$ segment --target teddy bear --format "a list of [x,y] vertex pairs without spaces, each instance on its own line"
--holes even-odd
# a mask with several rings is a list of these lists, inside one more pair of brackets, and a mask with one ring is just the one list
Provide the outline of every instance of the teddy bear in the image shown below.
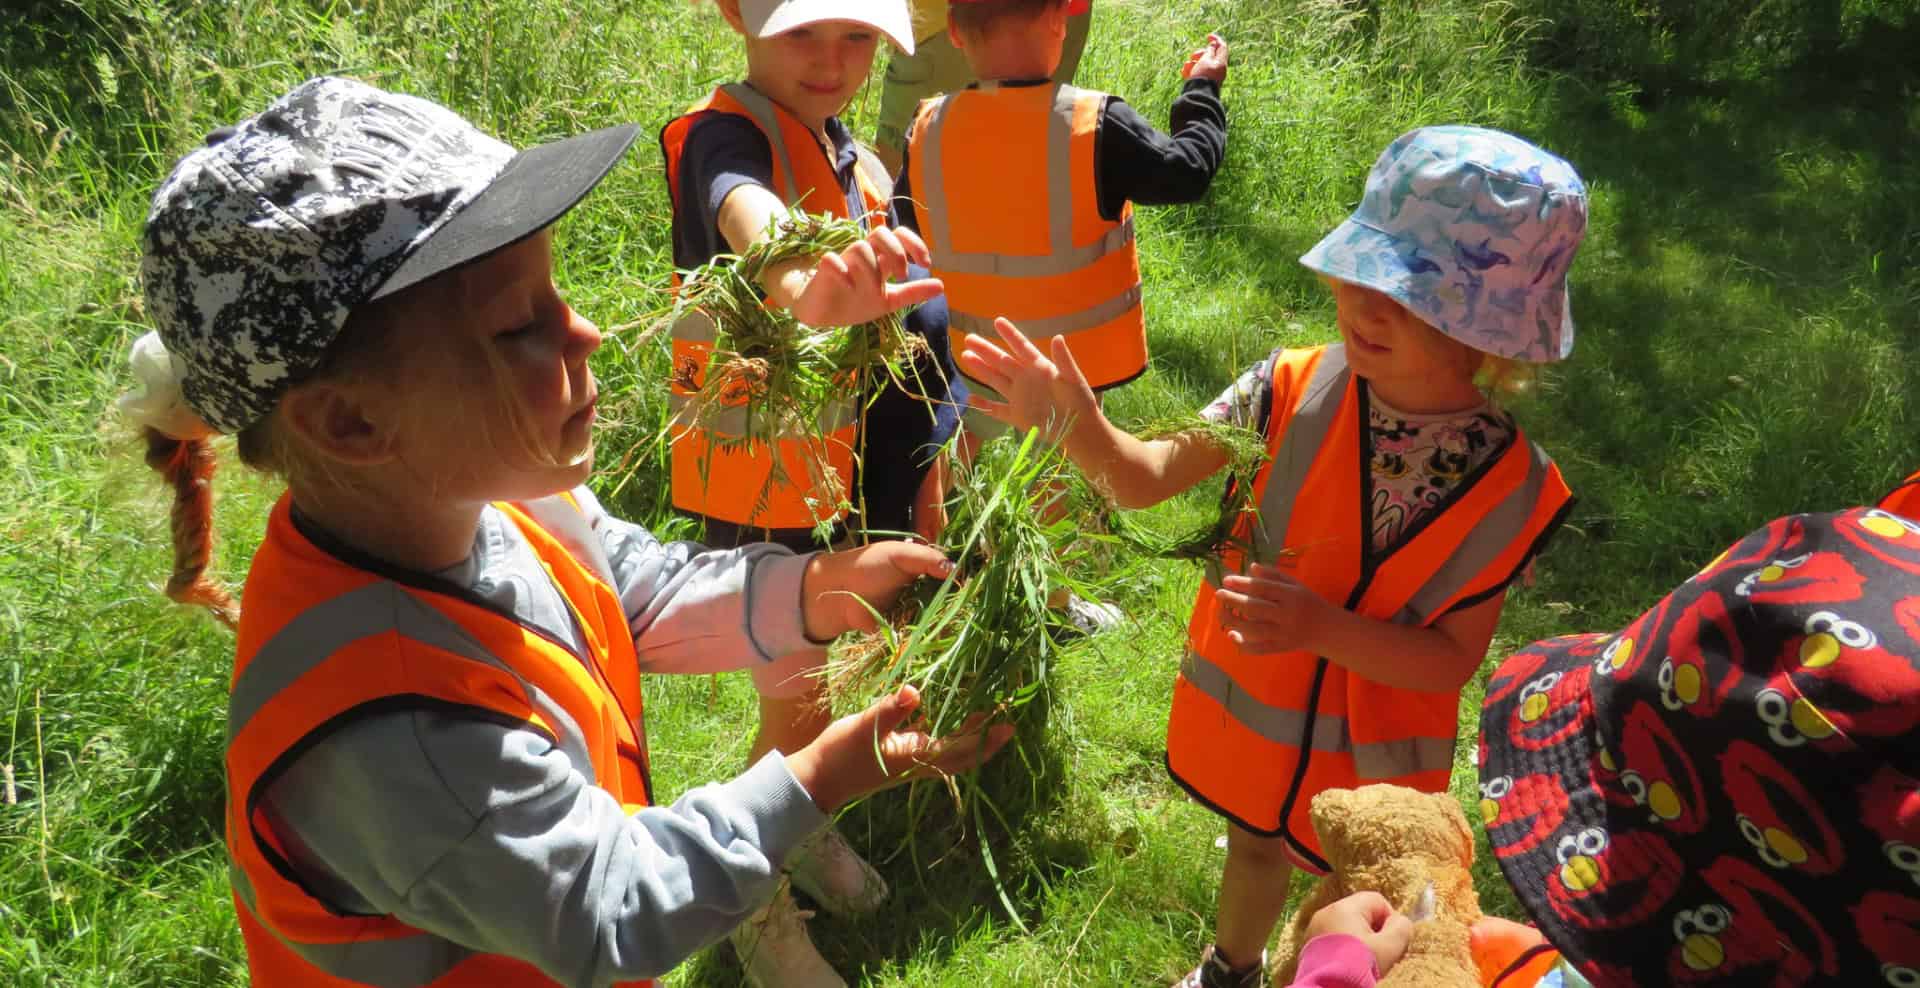
[[1376,891],[1416,922],[1406,954],[1379,983],[1379,988],[1479,988],[1481,981],[1469,944],[1469,931],[1482,915],[1472,881],[1473,835],[1457,802],[1448,794],[1432,794],[1394,785],[1376,784],[1353,789],[1329,789],[1313,797],[1309,815],[1332,873],[1322,879],[1293,914],[1276,950],[1276,984],[1288,984],[1293,978],[1310,918],[1322,907],[1357,891]]

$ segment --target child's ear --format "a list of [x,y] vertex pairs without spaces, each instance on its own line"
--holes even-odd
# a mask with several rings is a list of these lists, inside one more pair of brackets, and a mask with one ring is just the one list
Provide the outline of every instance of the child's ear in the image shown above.
[[356,389],[330,382],[315,382],[293,387],[283,399],[281,411],[283,422],[306,445],[334,461],[355,466],[373,466],[392,459],[392,424],[386,417],[375,414]]
[[1046,9],[1043,22],[1049,36],[1058,42],[1063,43],[1067,34],[1069,17],[1067,11],[1071,4],[1066,0],[1062,0]]
[[957,50],[964,52],[966,48],[965,36],[952,18],[950,7],[950,12],[946,28],[947,37],[951,45]]

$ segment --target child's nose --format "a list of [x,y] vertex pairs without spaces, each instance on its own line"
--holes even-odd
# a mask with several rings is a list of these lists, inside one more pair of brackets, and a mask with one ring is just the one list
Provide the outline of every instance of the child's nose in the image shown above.
[[604,337],[597,325],[569,307],[568,312],[569,340],[569,350],[579,357],[585,357],[598,349]]

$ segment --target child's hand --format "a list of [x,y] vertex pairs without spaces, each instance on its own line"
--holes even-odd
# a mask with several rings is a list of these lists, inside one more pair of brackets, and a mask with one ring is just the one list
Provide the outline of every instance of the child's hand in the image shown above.
[[1376,892],[1364,891],[1351,894],[1322,908],[1310,918],[1306,931],[1308,940],[1320,935],[1343,934],[1359,938],[1373,952],[1377,976],[1384,978],[1405,953],[1411,938],[1412,924],[1407,917],[1397,912],[1385,898]]
[[1279,567],[1256,563],[1247,575],[1229,574],[1222,581],[1222,589],[1216,591],[1223,626],[1228,630],[1230,639],[1243,649],[1254,653],[1288,651],[1301,647],[1317,628],[1325,611],[1331,606],[1312,590]]
[[1191,53],[1187,58],[1181,72],[1183,78],[1189,79],[1196,78],[1208,79],[1222,85],[1226,77],[1229,60],[1229,46],[1219,34],[1210,34],[1206,46]]
[[958,733],[936,740],[922,732],[900,729],[919,704],[918,690],[904,685],[894,694],[879,701],[860,713],[834,721],[812,742],[786,759],[790,770],[823,812],[831,812],[851,799],[916,778],[955,773],[976,767],[997,752],[1013,734],[1013,726],[1004,724],[982,731],[983,715],[970,719]]
[[994,326],[1005,344],[1003,348],[976,336],[968,336],[956,359],[969,375],[1005,397],[1003,402],[972,395],[969,404],[989,416],[1019,430],[1039,428],[1056,441],[1067,431],[1096,421],[1100,414],[1093,391],[1078,368],[1063,336],[1050,339],[1051,356],[1044,353],[1010,321],[999,317]]
[[909,262],[928,266],[930,254],[922,239],[909,229],[879,227],[869,232],[866,238],[843,250],[822,255],[802,287],[794,295],[789,310],[801,323],[818,327],[854,326],[877,319],[889,312],[933,299],[944,290],[941,281],[931,278],[895,284],[890,279],[905,279]]
[[912,508],[915,532],[920,538],[929,542],[937,542],[948,521],[946,506],[947,486],[946,454],[942,453],[936,456],[915,496]]
[[1542,933],[1536,928],[1498,917],[1484,916],[1474,922],[1469,931],[1469,948],[1484,983],[1491,984],[1524,955],[1542,946],[1552,947]]
[[922,576],[944,579],[954,567],[936,547],[904,541],[885,541],[850,550],[816,553],[809,561],[802,576],[801,597],[805,634],[815,641],[828,641],[847,631],[867,631],[877,627],[871,609],[884,612],[913,580]]

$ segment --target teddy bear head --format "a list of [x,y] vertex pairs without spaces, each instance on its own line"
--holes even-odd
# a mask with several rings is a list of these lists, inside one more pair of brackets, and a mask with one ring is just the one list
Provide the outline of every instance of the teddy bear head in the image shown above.
[[1473,857],[1473,836],[1457,804],[1450,795],[1424,793],[1396,785],[1374,784],[1351,790],[1333,789],[1316,794],[1311,805],[1311,819],[1327,859],[1337,874],[1386,862],[1424,859],[1437,862],[1470,863]]

